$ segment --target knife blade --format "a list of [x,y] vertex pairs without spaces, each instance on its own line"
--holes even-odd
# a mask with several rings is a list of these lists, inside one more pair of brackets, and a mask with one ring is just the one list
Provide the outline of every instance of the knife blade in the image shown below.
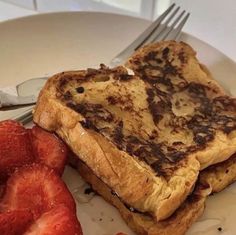
[[47,79],[46,77],[42,77],[40,78],[35,78],[28,80],[25,81],[19,84],[14,87],[8,87],[8,89],[3,88],[1,89],[0,87],[0,109],[5,111],[8,110],[20,108],[23,105],[31,105],[36,103],[38,95],[40,91],[44,85]]

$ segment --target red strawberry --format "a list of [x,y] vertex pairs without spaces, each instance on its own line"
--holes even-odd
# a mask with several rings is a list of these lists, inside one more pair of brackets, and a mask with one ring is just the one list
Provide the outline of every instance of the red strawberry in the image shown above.
[[6,133],[11,133],[15,134],[13,133],[19,134],[21,130],[23,133],[25,130],[25,129],[22,124],[16,121],[12,120],[6,120],[4,121],[0,121],[0,135],[2,132]]
[[17,122],[8,120],[10,121],[6,121],[0,122],[0,180],[3,181],[7,179],[7,178],[16,168],[34,161],[34,158],[32,152],[32,148],[28,132],[24,127]]
[[4,193],[5,189],[5,184],[0,184],[0,199],[1,199]]
[[44,165],[36,164],[28,166],[24,166],[15,171],[12,175],[7,181],[6,190],[2,200],[0,203],[0,211],[21,210],[30,209],[35,219],[43,213],[60,204],[64,204],[73,212],[75,212],[75,203],[71,194],[64,183],[56,173],[51,169]]
[[30,227],[24,235],[76,235],[82,235],[82,232],[80,224],[76,217],[76,215],[70,211],[67,207],[63,205],[59,205],[58,207],[54,208],[49,211],[45,213],[38,219]]
[[28,211],[9,211],[11,212],[0,213],[0,234],[3,235],[22,235],[27,229],[31,224],[33,220],[33,218],[32,214]]
[[67,158],[68,152],[67,146],[59,139],[53,134],[44,130],[38,126],[34,126],[30,131],[31,135],[32,143],[33,148],[35,157],[36,157],[36,161],[43,163],[52,168],[61,175],[63,173]]

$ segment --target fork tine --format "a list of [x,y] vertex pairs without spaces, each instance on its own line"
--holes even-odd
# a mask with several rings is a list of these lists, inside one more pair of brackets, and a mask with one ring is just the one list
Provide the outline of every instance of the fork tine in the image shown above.
[[173,3],[168,9],[153,22],[143,33],[141,33],[139,37],[132,43],[132,47],[135,49],[141,46],[143,43],[155,30],[165,18],[168,15],[175,5],[175,3]]
[[160,36],[161,34],[166,28],[168,24],[174,17],[177,13],[179,11],[180,7],[177,7],[171,15],[166,19],[165,23],[164,23],[158,26],[160,27],[156,28],[155,32],[153,32],[153,34],[145,41],[145,45],[149,43],[151,43],[155,41],[159,34]]
[[171,11],[174,7],[176,4],[174,3],[163,13],[143,32],[127,47],[122,51],[114,58],[111,60],[110,64],[113,65],[113,64],[115,65],[119,63],[119,61],[124,59],[131,55],[134,51],[135,50],[143,45],[144,43],[156,29]]
[[167,27],[165,31],[164,31],[162,36],[160,36],[159,40],[166,40],[166,39],[170,33],[172,30],[173,32],[173,30],[175,26],[181,19],[185,12],[185,10],[181,12],[181,13],[169,27]]
[[165,22],[164,24],[168,24],[174,17],[176,15],[180,8],[180,6],[178,6],[174,11],[168,18]]
[[22,112],[24,113],[20,113],[22,114],[16,116],[12,118],[14,120],[23,123],[21,124],[26,124],[31,121],[32,121],[32,117],[33,117],[32,113],[33,107],[30,108],[26,110]]
[[172,39],[178,40],[179,37],[183,27],[188,19],[190,15],[190,13],[188,13],[179,24],[176,28],[169,33],[165,40]]
[[[175,5],[175,2],[145,30],[137,39],[133,41],[130,45],[111,60],[110,65],[111,67],[116,66],[118,65],[126,59],[132,54],[133,54],[134,50],[138,48],[149,41],[151,41],[148,39],[152,38],[152,41],[159,39],[159,40],[172,39],[176,39],[180,34],[182,29],[190,15],[189,13],[181,20],[182,16],[184,15],[185,11],[183,11],[171,25],[172,26],[168,27],[168,23],[172,20],[179,10],[181,8],[179,7],[165,20],[165,19],[170,12],[171,12]],[[32,108],[29,108],[31,109],[25,111],[25,112],[19,115],[12,118],[25,124],[32,120]],[[163,34],[162,39],[158,38]],[[175,28],[173,27],[178,24],[179,25]],[[165,21],[163,24],[164,19]]]

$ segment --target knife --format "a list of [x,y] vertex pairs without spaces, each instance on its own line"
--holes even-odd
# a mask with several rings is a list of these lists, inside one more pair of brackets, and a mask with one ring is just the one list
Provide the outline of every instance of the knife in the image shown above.
[[12,87],[5,89],[6,88],[2,89],[0,87],[0,110],[6,111],[9,110],[13,109],[20,108],[23,106],[35,104],[37,100],[38,95],[40,91],[46,82],[47,78],[48,77],[43,77],[39,78],[36,78],[30,79],[21,83],[14,87]]
[[39,77],[41,78],[36,78],[30,79],[21,83],[14,87],[0,89],[0,120],[9,119],[9,118],[18,121],[22,122],[23,124],[27,124],[28,122],[32,120],[32,110],[37,100],[40,91],[46,82],[48,78],[46,77]]
[[[114,67],[127,59],[132,53],[145,44],[150,43],[155,41],[168,40],[173,39],[178,40],[180,34],[190,14],[189,13],[183,18],[185,11],[184,11],[177,17],[173,23],[169,27],[167,22],[174,17],[180,8],[179,7],[169,16],[169,14],[175,6],[174,2],[167,10],[163,13],[147,28],[130,44],[116,56],[110,61],[110,67]],[[28,98],[31,105],[33,101],[29,99],[34,99],[34,104],[38,96],[39,92],[45,83],[48,78],[44,78],[40,78],[32,79],[26,81],[16,86],[17,92],[19,97],[24,97],[25,100],[18,100],[19,104],[24,102],[25,105]],[[32,118],[32,106],[31,109],[25,111],[17,116],[13,117],[13,119],[20,121],[24,123],[26,119]],[[163,21],[168,15],[168,18],[164,24]]]

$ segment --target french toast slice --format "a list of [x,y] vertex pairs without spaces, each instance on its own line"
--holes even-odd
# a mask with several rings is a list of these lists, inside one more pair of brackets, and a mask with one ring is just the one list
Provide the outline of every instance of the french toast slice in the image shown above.
[[196,58],[196,53],[190,46],[183,42],[177,43],[172,41],[150,44],[136,51],[126,62],[126,66],[131,69],[138,76],[151,86],[151,90],[147,92],[149,101],[149,108],[155,122],[160,128],[165,129],[164,136],[160,137],[173,145],[179,137],[181,143],[177,143],[175,149],[185,153],[197,152],[197,158],[200,163],[202,169],[226,159],[235,152],[235,148],[231,145],[235,145],[236,125],[236,99],[227,95],[223,89],[212,77],[210,73],[205,66],[199,63]]
[[[234,99],[226,95],[223,90],[211,77],[207,70],[200,65],[196,58],[194,51],[185,44],[171,41],[156,44],[134,55],[127,65],[135,71],[136,75],[131,75],[126,68],[122,66],[110,69],[103,65],[98,69],[92,69],[60,73],[50,78],[40,94],[34,113],[34,121],[40,126],[47,130],[56,132],[70,147],[79,158],[106,184],[128,205],[141,212],[149,213],[158,221],[169,217],[181,204],[193,189],[200,170],[208,166],[225,160],[236,152],[236,103]],[[151,51],[159,51],[158,58],[151,56],[152,60],[148,62],[152,67],[147,69],[151,73],[140,73],[139,69],[147,68],[146,64],[137,64],[138,69],[133,65],[138,57],[142,60]],[[166,74],[155,72],[159,69]],[[160,65],[155,65],[162,60]]]
[[116,194],[114,194],[112,190],[98,178],[88,166],[78,159],[72,161],[72,166],[76,168],[85,181],[86,181],[91,185],[93,189],[107,201],[117,208],[121,216],[129,227],[135,232],[140,235],[184,235],[191,226],[202,214],[204,210],[207,197],[212,193],[216,193],[221,191],[236,180],[236,154],[235,154],[225,161],[209,167],[200,172],[199,178],[194,190],[174,213],[167,219],[157,222],[151,217],[143,213],[139,213],[133,210],[133,208],[128,208]]

